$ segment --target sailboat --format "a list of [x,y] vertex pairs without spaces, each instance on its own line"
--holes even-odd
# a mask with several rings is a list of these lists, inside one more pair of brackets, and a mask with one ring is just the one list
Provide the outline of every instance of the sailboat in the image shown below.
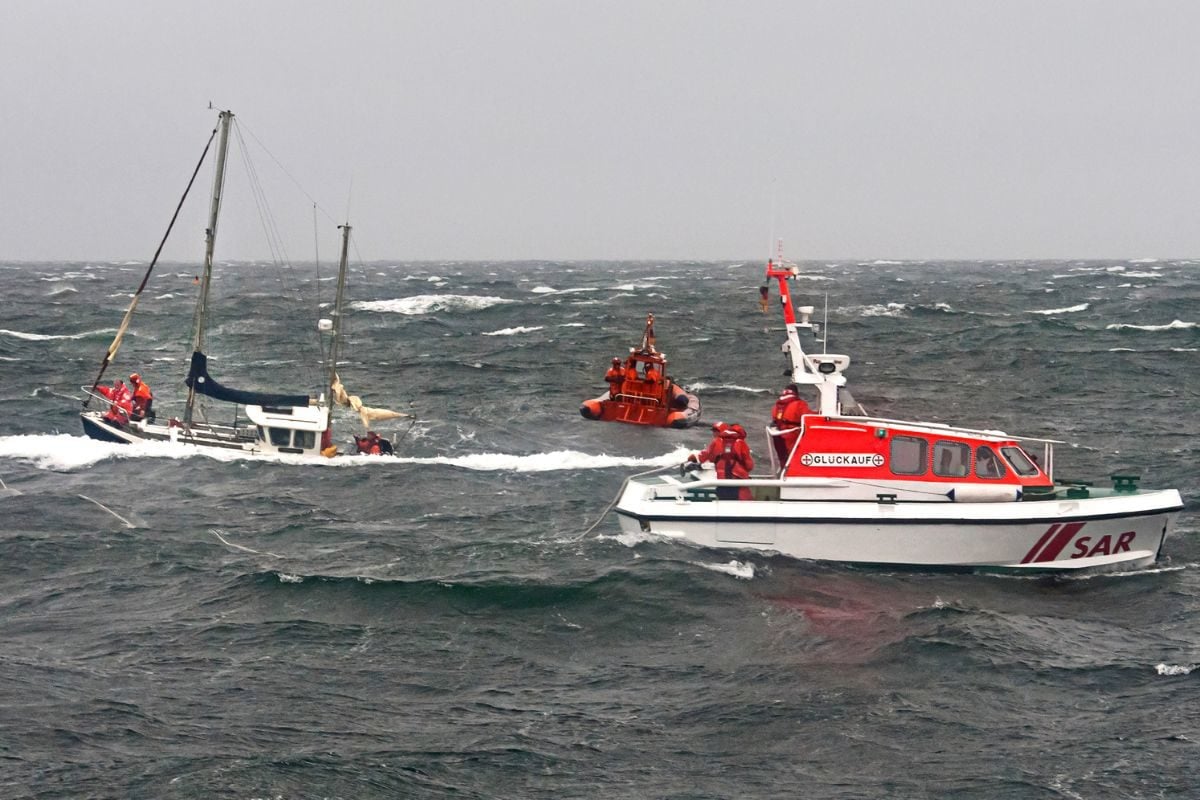
[[[189,371],[185,381],[188,391],[183,416],[160,421],[155,414],[132,414],[131,405],[100,384],[105,371],[115,358],[141,296],[188,193],[183,197],[104,357],[92,387],[83,387],[86,396],[80,416],[85,434],[94,439],[118,443],[161,442],[183,443],[208,451],[234,451],[249,455],[286,455],[321,458],[338,454],[332,442],[332,416],[335,403],[353,408],[368,428],[372,422],[408,416],[400,412],[364,406],[359,398],[346,392],[336,372],[343,331],[345,289],[351,226],[343,224],[336,296],[331,319],[320,319],[319,330],[332,335],[328,357],[328,393],[313,397],[306,393],[265,392],[237,389],[220,383],[209,374],[206,345],[216,232],[223,197],[226,162],[233,112],[223,111],[188,185],[189,191],[215,137],[218,144],[206,235],[205,256],[195,313]],[[232,420],[226,424],[210,421],[199,401],[201,396],[233,406]],[[238,408],[244,407],[244,417],[239,417]],[[99,401],[99,408],[91,408],[93,401]]]

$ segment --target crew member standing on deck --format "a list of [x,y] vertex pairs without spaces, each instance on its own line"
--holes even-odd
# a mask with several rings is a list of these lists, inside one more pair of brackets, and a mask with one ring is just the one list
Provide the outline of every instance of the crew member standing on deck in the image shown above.
[[789,384],[781,393],[772,410],[772,422],[777,433],[771,437],[777,458],[781,468],[786,467],[787,460],[799,434],[799,429],[804,415],[811,413],[811,408],[799,395],[794,385]]
[[153,394],[148,384],[143,381],[138,373],[133,373],[129,377],[132,394],[130,419],[135,421],[146,419],[153,421],[155,416],[152,409],[153,399]]
[[614,357],[610,368],[607,372],[604,379],[609,386],[609,399],[615,399],[620,393],[621,385],[625,377],[620,358]]
[[[747,444],[745,430],[738,424],[726,425],[719,423],[713,425],[714,437],[707,448],[698,455],[698,462],[713,462],[718,479],[748,479],[754,466],[754,462]],[[752,500],[753,496],[749,487],[717,487],[717,499],[728,500]]]

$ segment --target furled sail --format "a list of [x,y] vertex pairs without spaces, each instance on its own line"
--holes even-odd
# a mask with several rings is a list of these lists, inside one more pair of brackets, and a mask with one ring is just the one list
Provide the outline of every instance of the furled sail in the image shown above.
[[245,405],[274,406],[295,406],[304,407],[309,405],[309,396],[259,392],[240,390],[224,386],[212,378],[207,371],[207,356],[199,351],[193,351],[189,374],[185,381],[186,385],[195,392],[218,400]]
[[374,422],[390,419],[403,418],[411,415],[402,412],[365,406],[357,395],[349,395],[340,380],[336,375],[331,388],[333,399],[337,404],[350,408],[359,414],[364,426],[369,429]]

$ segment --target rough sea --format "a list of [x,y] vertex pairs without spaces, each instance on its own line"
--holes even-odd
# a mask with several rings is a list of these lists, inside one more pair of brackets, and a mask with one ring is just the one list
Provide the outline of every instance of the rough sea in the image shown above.
[[[396,441],[397,459],[354,457],[318,464],[195,455],[181,445],[118,446],[87,440],[78,421],[80,385],[90,385],[145,263],[0,264],[0,798],[1195,798],[1200,790],[1200,261],[807,262],[793,293],[827,323],[828,351],[850,354],[850,389],[871,414],[962,424],[1069,441],[1055,453],[1058,476],[1106,482],[1111,473],[1136,473],[1145,487],[1178,487],[1187,506],[1155,567],[1112,576],[1057,578],[862,569],[623,535],[608,508],[626,475],[681,462],[719,419],[747,426],[755,454],[785,367],[776,289],[768,315],[757,309],[764,264],[728,262],[365,263],[353,267],[343,381],[366,402],[415,414],[379,427]],[[320,390],[318,303],[332,300],[331,266],[219,265],[209,368],[220,382],[250,390]],[[584,421],[578,404],[603,392],[607,362],[637,343],[648,311],[674,378],[701,396],[703,423],[688,432]],[[181,408],[198,266],[159,265],[108,380],[138,370],[155,390],[160,418]],[[336,441],[349,444],[357,420],[339,415]]]

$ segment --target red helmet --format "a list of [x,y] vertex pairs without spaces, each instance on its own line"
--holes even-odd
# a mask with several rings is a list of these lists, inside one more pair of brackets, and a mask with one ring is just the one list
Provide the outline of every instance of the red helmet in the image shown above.
[[129,380],[134,383],[140,382],[140,375],[136,372],[129,375]]

